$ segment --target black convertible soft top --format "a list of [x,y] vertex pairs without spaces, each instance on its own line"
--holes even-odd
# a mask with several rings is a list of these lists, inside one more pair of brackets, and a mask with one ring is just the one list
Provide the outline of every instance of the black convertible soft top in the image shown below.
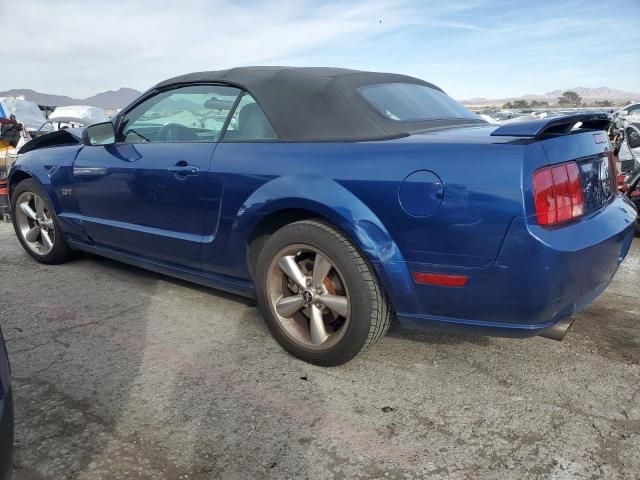
[[370,72],[346,69],[318,67],[242,67],[225,70],[193,73],[180,76],[159,83],[153,88],[161,89],[182,84],[221,83],[238,86],[249,92],[261,106],[281,141],[352,141],[385,139],[404,136],[419,131],[459,124],[485,123],[481,120],[463,119],[450,119],[404,122],[397,122],[386,118],[380,114],[358,93],[358,89],[364,86],[391,83],[407,83],[423,85],[441,91],[440,87],[413,77],[397,74]]

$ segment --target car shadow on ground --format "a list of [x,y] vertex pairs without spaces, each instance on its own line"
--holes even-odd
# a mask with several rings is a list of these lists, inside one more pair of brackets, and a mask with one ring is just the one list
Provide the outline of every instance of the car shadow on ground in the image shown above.
[[472,344],[479,346],[491,344],[491,337],[476,335],[471,335],[458,332],[447,331],[434,327],[425,327],[425,330],[417,330],[404,328],[394,319],[387,335],[388,337],[402,340],[415,342],[423,344],[444,345]]
[[116,271],[124,275],[135,275],[143,279],[154,281],[161,280],[175,285],[215,296],[249,306],[256,306],[256,301],[252,299],[221,290],[215,289],[207,286],[154,272],[138,267],[107,258],[82,252],[78,252],[77,257],[71,262],[81,262],[85,261],[95,263],[111,270]]
[[[46,291],[44,302],[29,305],[35,323],[22,326],[10,343],[15,364],[18,428],[16,458],[16,478],[125,478],[133,471],[141,472],[135,478],[248,478],[278,478],[294,470],[310,476],[323,473],[315,451],[338,469],[344,455],[326,448],[317,434],[338,440],[354,457],[368,455],[379,441],[379,431],[353,424],[351,414],[333,411],[324,391],[330,387],[313,383],[314,373],[322,370],[291,357],[274,341],[251,300],[98,257],[83,255],[65,265],[52,267],[35,264],[25,255],[16,266],[28,270],[37,291]],[[460,343],[482,344],[484,340],[468,336],[414,332],[393,328],[391,335],[403,340],[446,345]],[[369,365],[376,358],[364,354],[345,370]],[[401,456],[403,452],[380,452],[381,456]],[[58,283],[48,290],[48,281]],[[15,301],[27,303],[27,297]]]
[[[25,292],[24,298],[13,297],[8,313],[23,324],[11,324],[10,347],[13,362],[17,409],[16,480],[44,478],[131,478],[131,472],[137,472],[135,478],[235,478],[279,476],[285,457],[297,452],[295,468],[304,473],[310,436],[299,435],[306,425],[318,420],[302,395],[290,395],[273,381],[274,366],[265,371],[265,358],[283,356],[285,371],[304,382],[307,366],[283,353],[271,338],[251,300],[89,255],[82,255],[67,264],[55,267],[38,265],[21,253],[16,266],[29,272],[15,281],[13,287]],[[302,425],[289,421],[290,409],[306,412]],[[316,392],[314,400],[320,414],[325,399]],[[35,292],[39,302],[30,301]]]
[[[448,465],[452,456],[472,467],[485,459],[484,439],[476,445],[465,433],[486,421],[487,432],[517,432],[518,439],[542,430],[550,449],[567,448],[578,424],[597,462],[617,462],[615,455],[598,449],[592,423],[609,432],[624,431],[625,426],[582,414],[585,405],[612,403],[597,387],[594,367],[573,358],[592,344],[604,357],[621,359],[615,347],[620,334],[631,336],[632,318],[608,325],[602,299],[580,315],[569,344],[538,340],[508,340],[460,334],[402,330],[395,324],[382,343],[341,368],[325,369],[308,365],[286,354],[270,335],[251,300],[89,255],[59,267],[39,266],[19,250],[17,244],[0,245],[0,261],[7,267],[0,294],[7,298],[5,323],[15,378],[17,421],[16,479],[168,478],[289,478],[293,473],[306,478],[352,477],[359,472],[366,478],[417,476],[427,457],[435,465]],[[495,462],[529,454],[527,442],[502,450],[495,444]],[[607,383],[625,385],[622,378],[604,373]],[[542,425],[519,424],[526,412]],[[535,398],[542,391],[545,402],[523,402],[521,398]],[[551,458],[539,470],[547,473],[555,469]],[[435,443],[446,447],[443,451],[429,449]],[[632,353],[632,339],[623,350]],[[554,364],[552,382],[548,363]],[[478,396],[478,403],[466,400]]]

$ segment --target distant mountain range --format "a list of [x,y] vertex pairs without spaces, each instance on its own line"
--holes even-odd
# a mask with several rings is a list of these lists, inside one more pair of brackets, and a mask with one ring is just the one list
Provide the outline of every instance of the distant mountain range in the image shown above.
[[[0,92],[0,97],[9,96],[21,96],[40,105],[60,106],[77,105],[88,105],[110,110],[116,110],[126,106],[142,93],[132,88],[121,88],[115,91],[109,90],[84,99],[75,99],[71,97],[42,93],[29,89],[16,89]],[[511,101],[521,99],[531,102],[532,100],[545,101],[551,104],[557,103],[558,98],[566,91],[573,91],[582,97],[584,103],[590,104],[596,101],[609,100],[619,104],[628,101],[640,101],[640,93],[634,93],[606,87],[592,88],[577,87],[560,90],[554,90],[541,95],[529,94],[518,97],[509,97],[494,99],[479,97],[460,101],[466,105],[502,105]]]
[[40,105],[58,106],[81,105],[87,105],[101,108],[107,110],[116,110],[124,107],[130,103],[142,93],[134,89],[126,88],[121,88],[115,91],[111,90],[94,95],[84,99],[75,99],[67,96],[55,95],[37,92],[30,89],[16,89],[0,92],[0,97],[13,97],[22,96],[26,99]]
[[508,97],[496,99],[490,99],[483,97],[479,97],[460,101],[466,105],[502,105],[508,102],[521,99],[529,102],[533,100],[541,101],[545,101],[551,104],[557,103],[558,99],[564,92],[569,91],[575,92],[582,97],[583,103],[592,103],[598,101],[609,100],[619,104],[628,101],[640,100],[640,93],[634,93],[606,87],[593,88],[577,87],[562,90],[554,90],[541,95],[529,94],[518,97]]

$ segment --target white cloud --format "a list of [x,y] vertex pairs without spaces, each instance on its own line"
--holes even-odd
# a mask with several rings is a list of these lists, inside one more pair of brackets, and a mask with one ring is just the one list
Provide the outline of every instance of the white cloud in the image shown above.
[[[3,39],[3,57],[0,76],[0,89],[23,88],[80,97],[123,86],[144,89],[166,78],[189,72],[247,65],[326,65],[413,74],[434,82],[456,97],[516,95],[527,91],[535,93],[578,85],[614,87],[633,91],[639,89],[635,66],[640,58],[633,49],[624,49],[610,39],[612,30],[630,46],[640,38],[630,2],[638,0],[617,0],[629,5],[610,9],[614,1],[558,0],[540,9],[533,3],[520,0],[460,0],[452,3],[435,0],[243,0],[0,0],[0,22]],[[564,72],[561,79],[555,72]]]
[[[101,90],[123,86],[144,89],[165,78],[190,71],[217,69],[240,65],[280,63],[314,49],[322,49],[325,45],[364,39],[387,32],[411,21],[412,13],[402,0],[358,1],[354,3],[334,2],[315,7],[313,1],[295,0],[231,3],[217,0],[159,1],[106,0],[94,1],[64,0],[22,0],[18,9],[11,8],[12,22],[4,23],[3,43],[7,49],[6,39],[12,39],[16,54],[10,56],[10,74],[0,75],[0,90],[10,88],[32,88],[43,91],[84,97]],[[0,16],[4,17],[8,7],[4,4],[0,8]]]

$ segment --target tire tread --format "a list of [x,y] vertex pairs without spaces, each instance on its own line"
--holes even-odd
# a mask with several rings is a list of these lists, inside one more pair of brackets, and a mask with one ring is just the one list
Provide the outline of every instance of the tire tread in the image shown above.
[[372,313],[371,323],[368,336],[360,352],[365,351],[376,344],[388,331],[393,317],[393,313],[386,295],[380,287],[374,272],[373,268],[361,253],[345,235],[330,224],[322,220],[312,219],[314,220],[303,220],[295,223],[309,225],[324,230],[331,235],[336,238],[351,255],[356,266],[362,277],[363,281],[367,284],[368,294],[372,307]]
[[[12,197],[11,201],[12,209],[12,222],[17,237],[27,254],[40,263],[52,265],[57,265],[65,262],[72,258],[73,254],[68,245],[54,209],[46,191],[37,181],[32,178],[27,178],[18,183],[13,189],[11,193]],[[19,195],[26,191],[30,191],[37,194],[46,202],[52,217],[56,231],[56,240],[53,250],[46,255],[38,255],[31,251],[26,244],[19,229],[15,212],[16,202]]]

